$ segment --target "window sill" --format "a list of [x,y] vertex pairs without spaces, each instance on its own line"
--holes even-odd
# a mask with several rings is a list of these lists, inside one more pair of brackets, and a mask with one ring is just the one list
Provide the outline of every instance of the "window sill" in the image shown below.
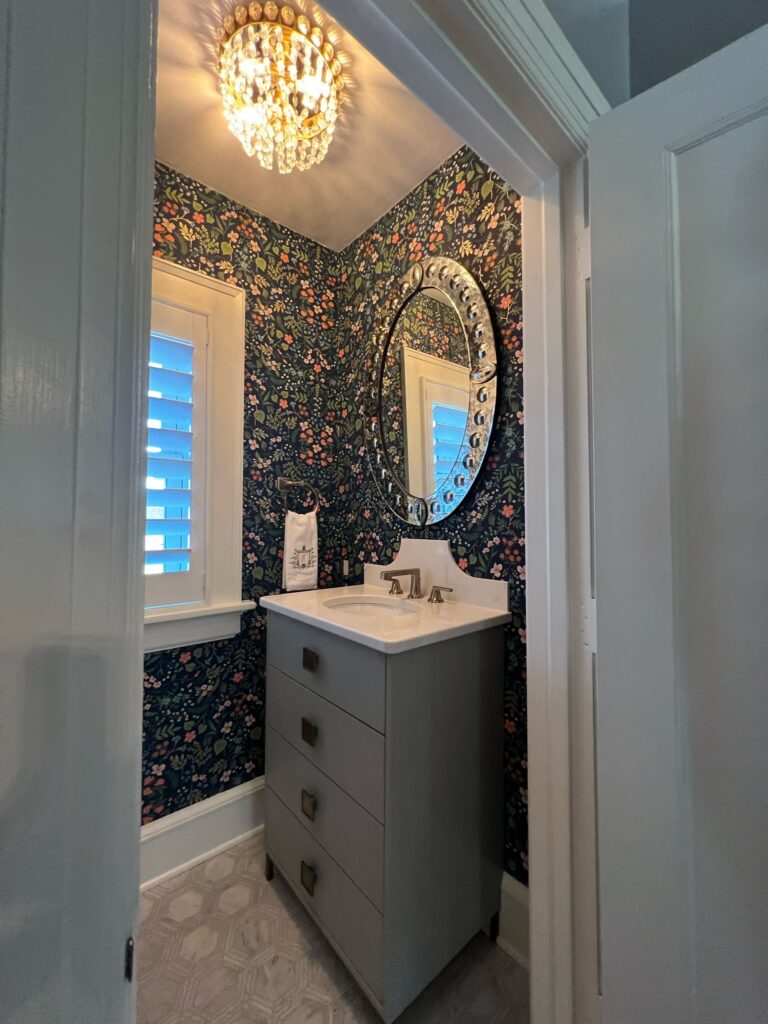
[[241,630],[241,614],[256,608],[255,602],[244,600],[213,605],[195,605],[150,609],[145,612],[144,625],[144,653],[166,650],[233,637]]

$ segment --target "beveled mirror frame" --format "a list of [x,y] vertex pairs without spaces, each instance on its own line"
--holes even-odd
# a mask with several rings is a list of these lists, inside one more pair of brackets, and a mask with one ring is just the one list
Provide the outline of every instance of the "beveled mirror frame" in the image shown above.
[[[427,526],[445,519],[461,507],[476,481],[487,453],[495,416],[498,366],[494,330],[489,309],[481,289],[469,271],[451,258],[436,256],[413,264],[400,279],[398,286],[386,299],[375,330],[366,391],[367,407],[365,420],[368,458],[380,494],[392,512],[410,525]],[[408,303],[427,289],[439,291],[455,310],[461,322],[469,356],[468,411],[460,453],[451,474],[452,478],[426,497],[411,494],[395,472],[388,456],[383,432],[381,398],[386,356],[400,317]],[[457,502],[455,495],[457,489],[465,492]]]

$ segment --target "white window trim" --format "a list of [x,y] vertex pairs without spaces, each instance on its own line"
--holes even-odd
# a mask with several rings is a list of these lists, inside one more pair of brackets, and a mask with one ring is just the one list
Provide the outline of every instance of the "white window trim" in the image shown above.
[[207,289],[206,312],[209,318],[206,435],[205,585],[203,602],[145,608],[144,621],[144,651],[151,652],[231,637],[241,631],[240,614],[256,607],[255,602],[242,599],[243,423],[243,379],[245,340],[245,296],[243,290],[198,272],[189,270],[165,260],[153,258],[153,298],[200,312],[199,287]]
[[190,551],[189,572],[145,576],[145,607],[167,606],[170,600],[177,604],[199,602],[204,598],[206,539],[205,527],[207,514],[205,476],[207,439],[205,430],[196,429],[200,422],[207,423],[207,362],[209,322],[211,318],[207,311],[187,309],[181,301],[170,303],[155,294],[152,301],[152,333],[174,339],[183,339],[193,343],[193,394],[192,463],[194,475],[192,495],[192,517],[195,524]]
[[436,485],[432,456],[433,450],[432,427],[432,399],[438,395],[440,387],[463,393],[467,397],[467,367],[434,355],[404,346],[402,350],[402,369],[405,411],[406,461],[410,490],[418,494],[433,494]]

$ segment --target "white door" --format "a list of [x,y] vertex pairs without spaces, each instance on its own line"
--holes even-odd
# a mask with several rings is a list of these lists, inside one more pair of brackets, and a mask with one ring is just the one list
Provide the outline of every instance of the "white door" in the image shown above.
[[149,101],[149,5],[119,0],[0,0],[0,655],[0,1020],[5,1024],[126,1024],[133,1019],[133,985],[125,979],[125,943],[135,929],[138,889],[139,764],[141,716],[141,413],[144,403],[141,370],[147,335],[141,295],[149,295],[152,146],[142,125]]
[[597,725],[602,981],[604,1024],[757,1024],[768,1020],[768,115],[768,28],[758,31],[597,121],[591,140],[594,456],[598,672]]

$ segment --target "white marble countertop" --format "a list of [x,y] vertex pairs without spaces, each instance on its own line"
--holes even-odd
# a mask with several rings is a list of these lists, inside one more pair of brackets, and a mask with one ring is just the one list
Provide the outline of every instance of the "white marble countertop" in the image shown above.
[[[449,593],[442,604],[430,604],[427,599],[389,598],[387,586],[367,584],[266,596],[259,599],[262,607],[357,642],[387,654],[395,654],[507,623],[512,617],[507,611],[452,600]],[[335,604],[336,598],[352,601],[363,598],[356,608]],[[382,603],[367,603],[374,599]]]

